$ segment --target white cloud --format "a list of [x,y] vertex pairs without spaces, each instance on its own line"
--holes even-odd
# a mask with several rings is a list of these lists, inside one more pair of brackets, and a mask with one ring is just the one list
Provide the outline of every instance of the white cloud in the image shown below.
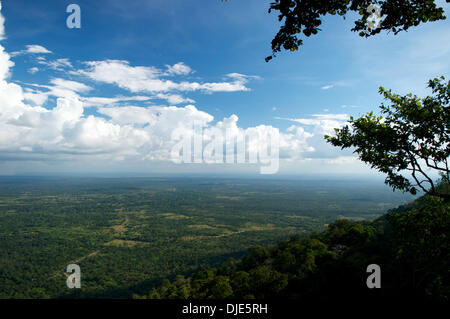
[[326,127],[328,132],[332,132],[334,128],[342,126],[345,121],[349,119],[349,116],[346,114],[315,114],[311,116],[314,118],[286,118],[276,117],[276,119],[292,121],[301,124],[305,125],[320,126],[325,129]]
[[25,101],[31,102],[35,105],[42,105],[47,101],[48,97],[48,95],[44,93],[41,92],[41,91],[30,88],[25,88],[24,90],[23,97]]
[[[104,98],[96,97],[83,97],[79,95],[88,92],[93,89],[84,83],[60,78],[53,78],[48,85],[26,84],[24,88],[16,84],[6,82],[13,64],[2,46],[0,46],[0,149],[4,152],[26,153],[26,156],[35,156],[39,154],[52,154],[54,160],[61,158],[67,159],[67,154],[89,154],[94,158],[103,153],[102,160],[130,158],[156,160],[170,160],[170,150],[174,143],[173,132],[184,134],[189,130],[189,123],[195,122],[205,126],[212,126],[213,116],[190,105],[183,107],[168,106],[128,107],[112,106],[118,103],[128,101],[146,101],[152,99],[164,99],[176,103],[192,101],[177,94],[158,94],[150,97],[142,96]],[[125,79],[133,76],[138,86],[141,79],[145,82],[156,76],[160,72],[154,69],[142,67],[129,67],[124,63],[111,62]],[[86,116],[83,109],[87,106],[98,106],[98,112],[106,118],[92,115]],[[58,97],[55,108],[48,109],[41,106],[47,101],[49,96]],[[116,77],[114,81],[122,84],[120,77]],[[100,72],[95,74],[101,77],[105,73]],[[104,71],[100,62],[100,71]]]
[[[286,120],[300,124],[307,127],[310,132],[308,136],[307,142],[313,149],[312,151],[305,155],[305,158],[335,158],[343,156],[351,156],[353,150],[341,150],[332,146],[325,141],[324,136],[327,135],[334,135],[334,129],[344,126],[349,118],[348,114],[315,114],[310,118],[282,118],[278,117],[275,119]],[[287,130],[293,131],[300,129],[304,129],[302,126],[294,125]]]
[[85,107],[97,107],[110,106],[114,106],[122,102],[137,101],[141,102],[144,101],[148,101],[152,99],[152,97],[144,96],[132,96],[128,97],[122,96],[111,97],[113,98],[105,97],[81,97],[82,102],[83,102]]
[[346,121],[349,119],[349,115],[345,114],[314,114],[312,116],[321,120],[333,120]]
[[167,69],[167,73],[170,75],[186,75],[192,72],[192,69],[188,66],[183,63],[184,62],[180,62],[172,66],[168,65],[166,65]]
[[1,45],[0,48],[0,79],[6,79],[10,74],[10,68],[14,66],[14,62],[11,61],[10,58],[9,54],[5,52],[3,47]]
[[24,89],[25,93],[23,93],[23,99],[30,102],[33,102],[34,105],[41,105],[47,101],[49,96],[53,96],[59,98],[64,98],[75,99],[77,100],[82,99],[79,95],[79,93],[85,93],[93,89],[92,88],[82,83],[74,81],[67,80],[60,78],[54,78],[49,81],[53,85],[48,85],[28,84],[26,85],[32,86]]
[[29,69],[28,72],[32,74],[34,74],[38,72],[39,70],[39,68],[35,67],[33,67]]
[[155,95],[149,96],[118,96],[110,98],[111,97],[79,97],[84,103],[84,107],[94,107],[113,106],[117,106],[124,102],[140,102],[151,101],[156,99],[165,100],[172,105],[175,105],[183,103],[194,103],[195,101],[189,98],[185,98],[180,95],[176,94],[164,94],[160,93]]
[[26,47],[26,51],[27,53],[40,54],[48,54],[52,53],[51,51],[42,46],[38,45],[27,45]]
[[52,53],[51,51],[42,46],[38,45],[28,45],[27,44],[25,53],[42,54],[48,54]]
[[175,84],[171,81],[162,81],[157,78],[159,72],[156,68],[139,66],[135,67],[130,66],[128,61],[116,60],[107,60],[105,61],[99,61],[87,62],[89,69],[87,70],[81,70],[77,73],[87,76],[93,80],[100,82],[115,84],[120,87],[134,92],[145,91],[149,92],[162,91],[167,91],[174,88]]
[[[244,132],[258,132],[263,135],[274,129],[270,125],[261,125],[245,128],[239,126],[239,118],[235,113],[216,122],[212,115],[199,109],[192,104],[183,107],[171,106],[140,106],[120,105],[126,102],[146,102],[161,98],[172,104],[193,103],[194,101],[173,91],[183,91],[228,92],[249,90],[246,86],[248,80],[258,78],[233,72],[225,76],[229,81],[204,83],[192,82],[180,82],[164,79],[168,71],[172,76],[189,74],[193,71],[181,62],[167,68],[167,72],[153,67],[131,66],[128,61],[114,60],[87,62],[87,69],[69,72],[72,75],[84,75],[97,82],[114,84],[132,92],[147,92],[149,96],[142,95],[106,97],[82,96],[92,91],[93,87],[81,82],[60,78],[51,78],[49,85],[8,83],[9,72],[14,65],[9,55],[0,44],[0,150],[3,154],[7,153],[20,154],[21,158],[35,158],[39,156],[50,158],[54,161],[62,160],[75,162],[82,156],[101,163],[129,160],[140,161],[170,161],[172,148],[179,138],[192,132],[192,122],[203,127],[206,140],[211,139],[215,130],[226,130],[237,137]],[[296,123],[280,134],[280,155],[284,160],[292,161],[313,158],[337,158],[324,143],[323,134],[342,124],[348,115],[342,114],[315,114],[309,119],[287,119]],[[40,56],[39,61],[55,69],[62,67],[71,68],[70,62],[66,59],[59,59],[50,63]],[[51,95],[57,98],[56,104],[53,108],[43,107]],[[97,115],[86,115],[85,107],[97,107]],[[249,146],[255,150],[268,141],[258,140]],[[47,53],[36,45],[26,49],[37,53]],[[0,37],[3,29],[3,18],[0,13]]]
[[176,94],[162,94],[160,93],[155,96],[156,98],[165,100],[169,103],[173,105],[175,105],[183,103],[195,103],[195,100],[188,98],[184,98],[183,96]]
[[24,54],[51,54],[52,52],[44,47],[40,45],[32,44],[34,45],[26,45],[26,49],[19,51],[13,52],[12,51],[11,56],[16,56]]
[[105,61],[97,61],[85,62],[89,69],[72,72],[72,74],[84,75],[95,81],[112,84],[135,93],[140,92],[146,92],[151,93],[175,91],[194,91],[217,92],[225,92],[246,91],[250,90],[245,85],[247,78],[242,75],[232,74],[232,82],[217,82],[207,83],[189,82],[185,81],[181,82],[176,82],[162,78],[165,73],[155,67],[135,66],[131,66],[128,61],[120,60],[107,60]]
[[330,89],[334,87],[334,85],[325,85],[327,86],[322,86],[321,88],[322,90],[326,90]]
[[82,83],[74,81],[71,81],[59,78],[52,78],[50,82],[56,87],[63,89],[65,89],[77,92],[86,92],[92,90],[92,88]]
[[46,61],[45,58],[41,57],[39,57],[38,62],[39,64],[44,65],[54,70],[61,71],[68,69],[72,69],[74,67],[73,66],[69,60],[70,59],[65,58],[61,58],[53,61]]

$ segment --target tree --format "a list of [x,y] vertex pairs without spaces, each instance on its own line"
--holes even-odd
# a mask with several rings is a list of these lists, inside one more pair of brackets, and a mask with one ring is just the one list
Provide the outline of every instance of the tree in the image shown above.
[[[343,148],[354,148],[360,159],[387,175],[385,182],[393,188],[414,194],[420,189],[427,194],[441,197],[449,201],[449,192],[442,192],[429,171],[440,173],[444,184],[448,184],[449,180],[450,132],[450,112],[449,108],[450,92],[450,81],[445,84],[445,77],[431,79],[428,86],[432,89],[433,95],[423,99],[411,94],[400,96],[380,87],[379,91],[392,105],[380,105],[381,112],[384,116],[376,116],[371,112],[358,119],[351,117],[348,125],[336,130],[336,137],[325,136],[326,140],[333,145]],[[410,172],[413,181],[404,176],[402,172]]]
[[210,297],[214,299],[224,299],[229,297],[233,295],[233,291],[230,282],[229,278],[225,276],[217,276],[213,281],[210,289],[211,295]]
[[386,215],[387,224],[385,240],[389,243],[389,248],[395,271],[395,280],[399,280],[401,285],[406,287],[420,290],[436,298],[444,300],[450,297],[450,250],[450,208],[449,203],[444,203],[442,199],[435,197],[424,197],[419,200],[419,204],[412,208],[404,211],[390,212]]
[[[266,58],[266,62],[270,61],[282,48],[289,51],[297,51],[300,46],[303,45],[303,40],[298,37],[302,34],[307,37],[317,34],[323,18],[326,14],[339,15],[345,18],[348,13],[352,11],[360,15],[360,19],[356,21],[352,31],[359,32],[360,37],[367,37],[375,35],[385,30],[391,31],[395,34],[407,30],[413,26],[417,26],[421,23],[436,21],[445,19],[444,12],[442,8],[436,6],[436,0],[410,0],[406,1],[392,0],[276,0],[270,4],[269,14],[273,11],[279,12],[278,19],[280,22],[284,19],[284,23],[272,41],[272,55]],[[376,28],[369,26],[368,21],[373,21],[373,15],[377,8],[380,8],[379,16],[381,19],[380,23]],[[450,0],[445,0],[448,4]]]
[[346,219],[341,219],[336,221],[328,227],[326,231],[321,235],[323,241],[333,248],[337,246],[343,249],[346,247],[361,245],[365,244],[370,239],[371,235],[369,231],[369,227],[363,225]]

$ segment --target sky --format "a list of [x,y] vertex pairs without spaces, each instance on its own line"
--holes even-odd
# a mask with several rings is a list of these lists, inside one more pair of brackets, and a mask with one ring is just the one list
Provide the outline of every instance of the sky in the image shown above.
[[[172,161],[173,147],[192,132],[190,122],[201,126],[203,136],[212,140],[211,132],[227,130],[236,136],[251,132],[265,133],[279,130],[279,175],[312,174],[374,174],[349,150],[339,150],[325,143],[323,136],[344,125],[349,116],[360,116],[370,111],[376,111],[382,101],[377,88],[383,86],[401,94],[412,93],[422,96],[429,94],[426,84],[429,79],[442,75],[449,77],[450,63],[450,20],[425,24],[397,35],[382,33],[367,40],[350,31],[356,17],[326,17],[318,35],[304,40],[304,45],[297,53],[283,52],[267,64],[263,59],[271,54],[270,43],[280,26],[276,14],[267,12],[271,1],[251,0],[243,1],[145,0],[79,0],[2,0],[0,23],[0,175],[55,174],[130,174],[149,175],[157,173],[178,174],[192,173],[259,174],[261,165],[244,163],[225,164],[213,163],[176,164]],[[81,8],[81,28],[68,28],[66,7],[74,2]],[[260,139],[252,146],[258,149],[267,147],[268,140]],[[440,1],[448,15],[450,4]]]

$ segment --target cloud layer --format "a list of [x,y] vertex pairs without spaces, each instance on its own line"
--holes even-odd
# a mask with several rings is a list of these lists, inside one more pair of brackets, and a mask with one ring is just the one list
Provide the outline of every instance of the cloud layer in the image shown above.
[[[150,66],[133,66],[130,62],[122,60],[112,60],[84,62],[84,67],[76,69],[68,59],[48,60],[41,55],[53,53],[41,45],[33,44],[20,51],[9,55],[0,44],[0,149],[3,161],[9,157],[15,160],[45,159],[75,161],[80,156],[102,161],[121,161],[129,159],[135,161],[170,161],[171,148],[185,135],[193,134],[191,123],[202,126],[207,141],[214,130],[227,131],[239,136],[246,132],[270,132],[274,127],[263,125],[246,128],[239,127],[237,115],[233,114],[220,121],[215,121],[214,117],[193,105],[194,100],[182,95],[195,91],[206,93],[249,91],[248,82],[258,77],[235,73],[227,74],[223,81],[211,82],[190,81],[190,76],[194,71],[182,62],[160,69]],[[280,158],[291,161],[313,158],[338,158],[323,141],[323,135],[342,124],[348,117],[344,114],[323,115],[317,114],[308,119],[285,119],[296,123],[280,134]],[[61,77],[51,78],[48,84],[10,82],[10,77],[14,64],[10,58],[22,54],[36,54],[37,65],[61,72]],[[90,96],[97,84],[113,85],[131,94],[106,97]],[[4,18],[0,13],[0,39],[5,39]],[[165,100],[169,105],[149,105],[154,100]],[[33,74],[42,70],[37,66],[28,70]],[[93,108],[96,112],[86,112],[86,108]]]

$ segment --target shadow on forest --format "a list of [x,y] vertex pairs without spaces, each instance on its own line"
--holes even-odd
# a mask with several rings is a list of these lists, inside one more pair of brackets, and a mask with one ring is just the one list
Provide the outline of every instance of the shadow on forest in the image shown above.
[[[83,288],[79,289],[73,289],[68,293],[57,296],[56,299],[112,299],[110,298],[127,299],[132,298],[134,294],[141,295],[146,295],[154,288],[160,286],[163,280],[166,279],[173,281],[177,276],[181,275],[187,278],[203,268],[198,269],[194,269],[190,271],[182,273],[178,273],[165,277],[161,277],[141,282],[142,283],[116,288],[100,289],[93,291],[83,291]],[[221,264],[224,261],[230,258],[240,258],[249,253],[248,250],[243,250],[238,252],[214,256],[210,258],[212,260],[210,267],[214,267]]]

